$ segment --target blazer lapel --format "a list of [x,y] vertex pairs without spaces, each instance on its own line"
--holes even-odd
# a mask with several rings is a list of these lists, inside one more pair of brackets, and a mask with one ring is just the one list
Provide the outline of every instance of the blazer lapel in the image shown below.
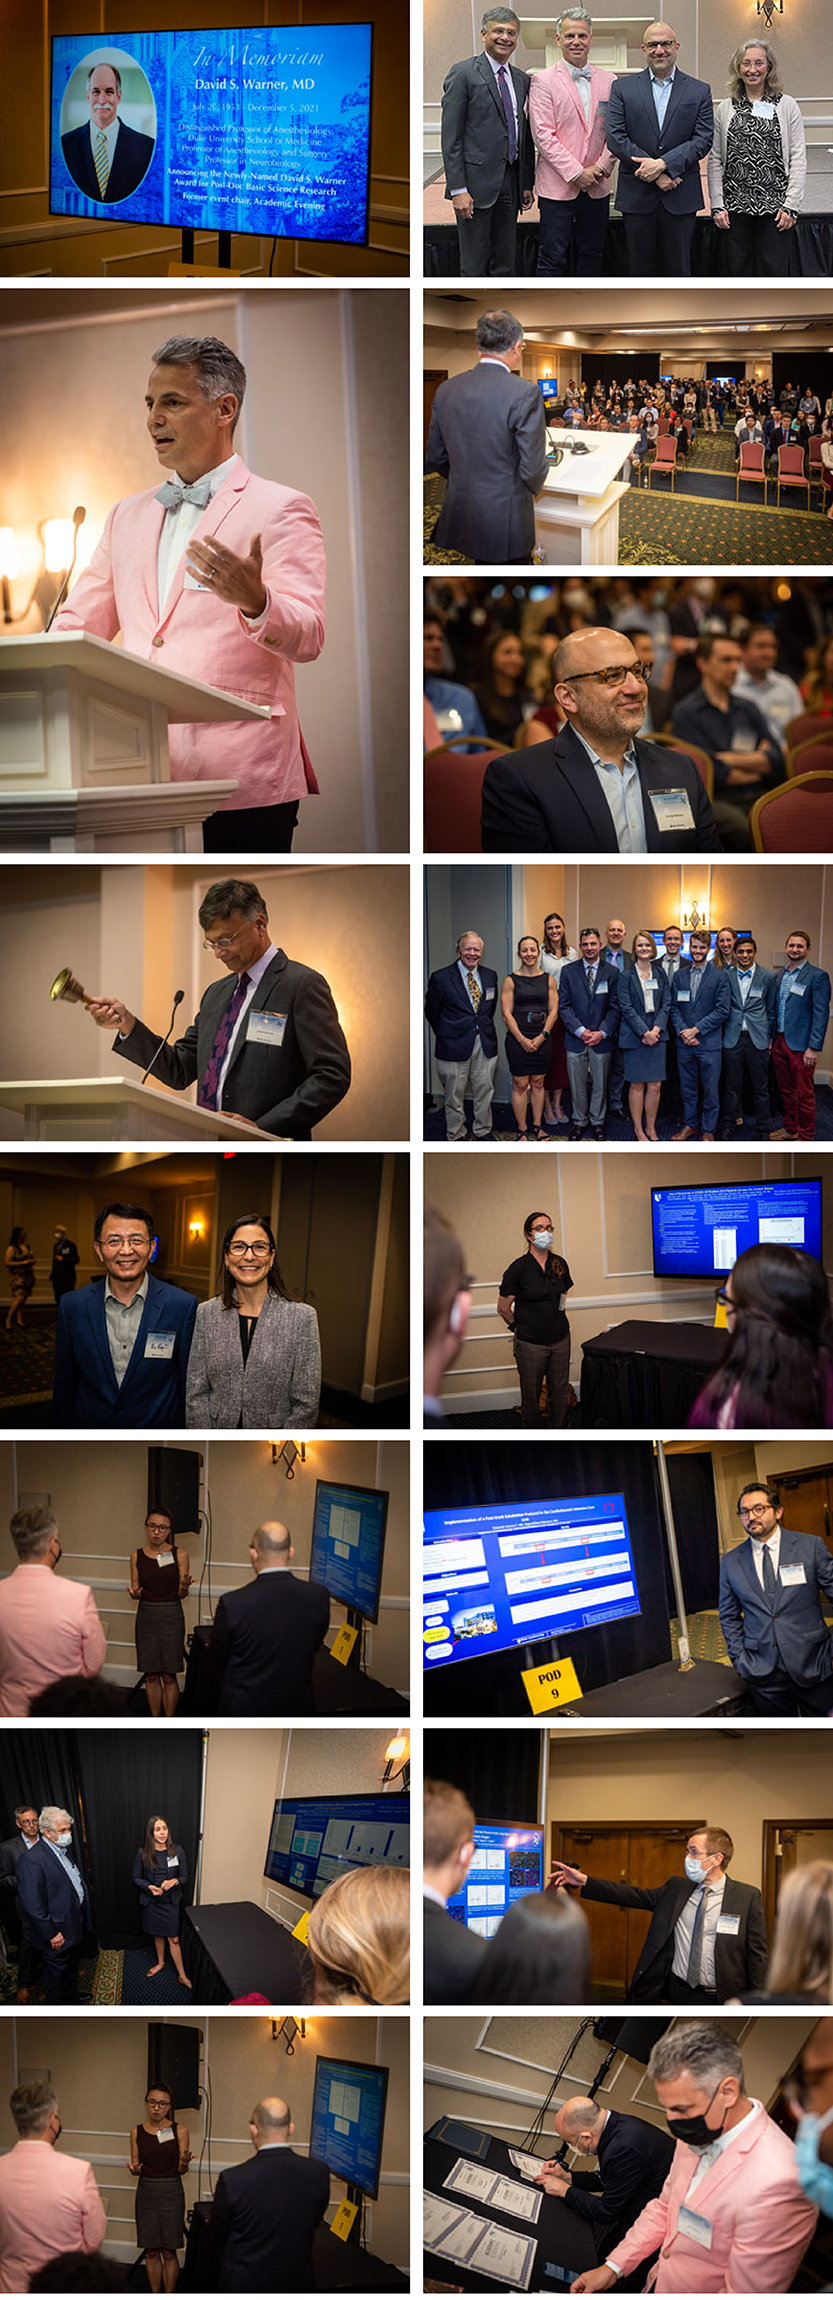
[[[203,511],[189,541],[199,541],[218,533],[248,482],[250,474],[238,456],[235,464]],[[187,553],[186,547],[175,570],[159,621],[162,625],[169,619],[183,592]],[[156,582],[156,554],[153,555],[154,587]]]
[[594,843],[600,845],[603,851],[609,851],[613,829],[612,818],[590,758],[572,728],[568,728],[559,739],[558,762],[569,784],[577,803],[583,811],[594,834]]
[[[287,965],[287,955],[280,948],[264,973],[256,987],[247,1012],[262,1012],[268,1007]],[[238,1034],[226,1076],[226,1084],[245,1050],[247,1042],[246,1031],[246,1018]]]
[[148,1281],[148,1290],[135,1342],[124,1378],[123,1389],[140,1370],[144,1357],[144,1347],[147,1334],[159,1326],[162,1315],[161,1287],[149,1274]]
[[98,1354],[100,1376],[104,1390],[114,1398],[117,1392],[117,1387],[109,1345],[106,1317],[106,1300],[107,1280],[105,1276],[101,1283],[93,1286],[91,1299],[89,1303],[89,1334]]
[[[663,138],[667,137],[669,126],[682,99],[687,80],[687,76],[683,74],[677,69],[672,84],[664,121],[661,133]],[[649,100],[654,113],[655,123],[657,116],[652,93],[649,85]]]
[[[562,59],[559,64],[558,69],[562,77],[574,109],[580,116],[582,128],[585,124],[584,112],[577,84],[567,66]],[[589,125],[592,126],[596,101],[594,88],[594,84],[591,80],[591,101]]]
[[484,52],[477,60],[477,66],[480,76],[492,98],[502,122],[505,124],[505,117],[496,77]]

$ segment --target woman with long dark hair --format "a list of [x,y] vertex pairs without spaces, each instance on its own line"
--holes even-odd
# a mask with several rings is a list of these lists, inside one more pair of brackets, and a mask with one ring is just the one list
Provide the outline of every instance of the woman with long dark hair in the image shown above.
[[161,2081],[147,2087],[144,2120],[131,2129],[128,2169],[139,2180],[136,2195],[136,2226],[138,2246],[146,2253],[145,2263],[149,2288],[153,2293],[174,2292],[179,2278],[177,2253],[184,2243],[184,2220],[185,2200],[181,2177],[192,2161],[188,2126],[175,2120],[172,2091]]
[[488,1946],[471,1994],[481,2004],[549,2005],[587,2002],[590,1983],[590,1934],[586,1917],[578,1902],[559,1890],[524,1895],[510,1906]]
[[23,1225],[16,1225],[11,1231],[9,1245],[5,1254],[5,1265],[8,1271],[12,1300],[5,1322],[7,1333],[15,1326],[22,1330],[24,1326],[23,1310],[34,1288],[35,1280],[35,1259]]
[[173,1841],[166,1818],[152,1815],[148,1820],[143,1845],[136,1853],[133,1870],[133,1883],[138,1888],[143,1931],[154,1938],[156,1962],[148,1971],[148,1977],[153,1977],[164,1969],[166,1941],[170,1944],[171,1956],[181,1985],[189,1990],[192,1985],[185,1973],[179,1939],[179,1918],[183,1889],[188,1877],[186,1856],[182,1846]]
[[[553,1125],[567,1123],[561,1099],[569,1084],[566,1056],[564,1026],[559,1014],[551,1033],[549,1065],[544,1082],[544,1101],[543,1112],[545,1121]],[[564,965],[575,960],[578,952],[569,944],[563,917],[554,911],[544,919],[541,953],[541,966],[546,973],[554,978],[557,988]]]
[[493,739],[511,746],[531,707],[532,699],[527,676],[528,668],[526,648],[516,633],[499,629],[486,640],[484,673],[473,690],[489,735]]
[[818,1260],[800,1248],[770,1243],[754,1246],[739,1256],[717,1296],[727,1313],[728,1337],[724,1357],[694,1404],[688,1426],[726,1428],[827,1428],[833,1426],[833,1345],[828,1280]]
[[549,1427],[565,1427],[569,1417],[570,1328],[562,1305],[573,1283],[569,1267],[561,1255],[553,1252],[553,1223],[548,1214],[536,1211],[527,1216],[523,1227],[527,1250],[506,1268],[500,1286],[497,1310],[513,1335],[513,1348],[521,1390],[521,1420],[524,1427],[540,1427],[540,1391],[545,1381]]
[[311,1427],[317,1421],[321,1376],[318,1322],[314,1309],[290,1296],[278,1266],[276,1241],[267,1215],[255,1214],[241,1216],[228,1227],[221,1249],[222,1291],[198,1307],[187,1375],[185,1420],[188,1427],[236,1428]]

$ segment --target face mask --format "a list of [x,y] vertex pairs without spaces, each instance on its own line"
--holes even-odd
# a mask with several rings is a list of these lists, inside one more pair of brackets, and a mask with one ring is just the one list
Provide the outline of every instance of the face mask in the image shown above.
[[704,1881],[706,1872],[701,1859],[686,1855],[684,1864],[686,1877],[694,1884],[698,1884]]
[[819,2155],[819,2136],[833,2120],[833,2106],[822,2118],[806,2113],[801,2114],[795,2139],[796,2167],[801,2186],[810,2201],[829,2217],[833,2217],[833,2167],[822,2162]]
[[72,1843],[72,1833],[69,1829],[60,1833],[55,1841],[60,1848],[67,1848]]
[[[705,2114],[687,2118],[666,2118],[668,2129],[674,2139],[683,2142],[697,2153],[702,2153],[723,2135],[728,2114],[728,2106],[721,2124],[714,2128],[709,2125]],[[713,2093],[708,2104],[710,2109],[719,2085]]]
[[554,1234],[552,1230],[543,1230],[545,1231],[533,1232],[533,1243],[540,1251],[549,1250],[552,1246]]

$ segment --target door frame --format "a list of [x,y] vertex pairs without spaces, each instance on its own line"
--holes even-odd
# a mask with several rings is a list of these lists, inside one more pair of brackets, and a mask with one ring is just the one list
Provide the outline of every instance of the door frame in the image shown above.
[[819,1829],[833,1830],[833,1818],[827,1819],[816,1815],[799,1819],[791,1815],[781,1819],[764,1819],[762,1826],[762,1894],[767,1931],[771,1942],[776,1919],[778,1870],[777,1836],[786,1832],[799,1834]]

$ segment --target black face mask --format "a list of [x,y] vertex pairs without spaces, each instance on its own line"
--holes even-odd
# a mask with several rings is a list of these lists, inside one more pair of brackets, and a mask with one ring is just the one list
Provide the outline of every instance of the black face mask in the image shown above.
[[[703,2153],[724,2133],[728,2112],[728,2105],[722,2121],[716,2129],[707,2124],[706,2115],[702,2114],[689,2118],[665,2118],[669,2132],[676,2141],[681,2141],[698,2153]],[[707,2105],[710,2109],[720,2085],[717,2085]]]

